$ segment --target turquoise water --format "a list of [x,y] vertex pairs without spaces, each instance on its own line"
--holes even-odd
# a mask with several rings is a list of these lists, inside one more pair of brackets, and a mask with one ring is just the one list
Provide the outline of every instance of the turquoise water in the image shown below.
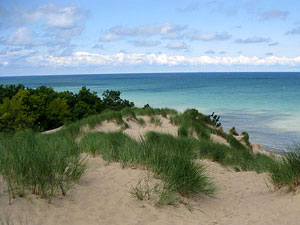
[[295,143],[300,141],[300,73],[169,73],[165,74],[120,74],[44,76],[0,77],[0,83],[3,84],[21,83],[29,87],[37,87],[41,85],[51,86],[58,91],[68,90],[76,92],[84,85],[100,94],[107,89],[118,90],[122,91],[122,97],[135,102],[137,106],[142,106],[147,103],[154,107],[169,107],[182,111],[188,108],[196,108],[205,113],[209,113],[214,112],[221,116],[222,125],[227,129],[235,126],[238,131],[247,131],[250,135],[252,141],[258,143],[273,147],[284,148]]

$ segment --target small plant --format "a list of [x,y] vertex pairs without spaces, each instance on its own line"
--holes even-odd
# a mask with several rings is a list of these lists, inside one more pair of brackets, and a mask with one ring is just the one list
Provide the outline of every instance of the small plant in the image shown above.
[[150,187],[149,182],[149,178],[147,178],[143,180],[141,178],[138,182],[137,185],[132,187],[130,192],[133,197],[134,197],[138,200],[151,200],[153,197],[154,187]]
[[187,137],[189,136],[188,128],[185,126],[181,126],[180,128],[179,126],[178,132],[178,136]]
[[162,124],[161,120],[158,118],[154,117],[150,117],[150,123],[155,125],[156,126],[161,126]]
[[271,177],[273,181],[274,184],[279,188],[288,185],[295,195],[296,191],[296,188],[300,186],[300,146],[297,146],[292,149],[291,149],[289,153],[286,154],[280,162],[279,160],[279,165],[271,169]]
[[144,109],[150,108],[152,107],[148,104],[145,104],[143,108]]
[[229,131],[229,135],[230,134],[234,136],[238,136],[239,135],[235,128],[236,127],[232,127]]
[[242,135],[242,139],[246,144],[249,148],[251,148],[251,144],[249,140],[249,134],[246,132],[242,132],[241,135]]
[[129,128],[129,126],[125,121],[121,126],[121,130],[123,131]]
[[141,126],[145,126],[146,123],[144,119],[142,118],[137,118],[136,120],[139,125]]
[[211,122],[214,126],[219,127],[221,126],[221,122],[218,120],[220,120],[220,116],[217,115],[213,112],[210,116],[210,118]]
[[175,191],[167,187],[166,184],[161,183],[163,184],[156,183],[151,185],[151,180],[149,175],[148,175],[144,178],[139,180],[136,186],[132,186],[130,192],[131,195],[138,200],[143,201],[141,200],[146,200],[152,202],[154,202],[155,206],[160,207],[166,205],[170,205],[177,206],[181,199]]

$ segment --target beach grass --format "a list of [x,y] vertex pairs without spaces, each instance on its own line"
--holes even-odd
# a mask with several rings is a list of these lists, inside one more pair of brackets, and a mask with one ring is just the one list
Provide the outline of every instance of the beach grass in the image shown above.
[[120,162],[124,165],[140,165],[144,166],[159,176],[165,183],[169,190],[176,191],[182,195],[186,196],[201,193],[209,195],[213,194],[214,190],[214,187],[210,179],[205,175],[204,168],[194,162],[194,154],[193,150],[194,140],[189,138],[176,138],[171,135],[161,134],[153,132],[149,132],[141,142],[137,142],[121,132],[109,133],[90,133],[83,137],[80,143],[82,151],[92,151],[92,155],[99,153],[106,161],[115,161]]
[[[204,167],[195,159],[208,159],[233,168],[237,171],[245,171],[268,172],[275,185],[279,187],[287,185],[294,191],[300,182],[300,161],[299,146],[295,147],[292,152],[286,155],[281,161],[263,154],[253,154],[248,145],[245,146],[232,135],[216,128],[210,118],[194,109],[190,109],[181,114],[169,109],[155,109],[147,107],[143,109],[137,108],[126,108],[120,111],[106,111],[98,115],[93,115],[76,122],[65,125],[61,130],[50,134],[42,134],[27,130],[12,135],[4,134],[0,135],[0,172],[7,185],[10,200],[17,195],[24,196],[28,191],[50,200],[57,193],[65,194],[83,174],[86,168],[86,161],[82,153],[89,153],[93,156],[100,155],[108,162],[119,162],[126,166],[140,166],[152,172],[163,181],[163,190],[161,188],[159,201],[172,204],[174,197],[174,192],[183,196],[188,196],[200,194],[213,195],[216,189],[211,179],[206,175]],[[83,126],[91,129],[105,121],[113,121],[121,126],[124,130],[128,125],[124,120],[125,118],[135,120],[138,124],[143,125],[145,121],[136,117],[142,115],[149,115],[153,124],[161,124],[160,120],[154,116],[159,115],[170,118],[171,123],[179,126],[178,137],[154,132],[149,132],[139,141],[134,140],[120,131],[108,133],[100,132],[83,132]],[[210,139],[211,134],[216,134],[222,137],[228,142],[229,146],[217,143]],[[137,197],[141,195],[136,188]],[[246,141],[250,138],[246,134]]]
[[279,166],[271,168],[271,177],[273,182],[276,186],[276,187],[280,188],[283,186],[288,186],[293,193],[297,192],[296,191],[296,188],[300,186],[300,145],[294,145],[296,146],[292,147],[288,153],[282,157],[283,158],[277,162]]
[[67,135],[61,136],[61,133],[46,134],[36,134],[29,130],[27,130],[17,133],[13,136],[4,135],[0,137],[0,168],[1,174],[8,187],[9,200],[16,196],[24,196],[29,191],[44,198],[51,200],[54,195],[59,191],[63,196],[82,175],[86,168],[86,163],[85,159],[81,157],[79,149],[73,138]]

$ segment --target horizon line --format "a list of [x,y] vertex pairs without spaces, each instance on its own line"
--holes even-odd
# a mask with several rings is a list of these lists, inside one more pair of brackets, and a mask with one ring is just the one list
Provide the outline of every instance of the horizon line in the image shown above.
[[229,72],[223,71],[225,72],[213,72],[209,71],[211,72],[125,72],[113,73],[115,72],[109,73],[88,73],[68,74],[34,74],[36,75],[31,74],[13,75],[0,75],[0,79],[2,77],[23,77],[42,76],[72,76],[91,75],[120,75],[139,74],[184,74],[193,74],[200,73],[198,74],[213,73],[221,73],[225,74],[234,73],[266,73],[300,73],[300,71],[297,72],[293,71],[248,71],[247,72],[243,71],[239,72],[240,71]]

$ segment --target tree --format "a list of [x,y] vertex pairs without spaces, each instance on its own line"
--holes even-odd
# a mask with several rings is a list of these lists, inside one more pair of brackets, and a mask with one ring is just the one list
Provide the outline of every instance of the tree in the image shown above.
[[33,107],[32,109],[32,104],[29,102],[35,99],[30,98],[30,92],[27,90],[19,90],[16,95],[11,98],[13,99],[6,98],[3,100],[3,104],[0,105],[0,130],[3,131],[17,131],[26,128],[30,128],[34,127],[35,121],[37,120],[38,116],[34,111]]
[[51,129],[56,128],[63,125],[66,121],[70,120],[71,116],[71,111],[70,113],[69,107],[66,100],[58,97],[51,101],[47,107],[47,120],[48,124],[47,129]]
[[94,114],[96,114],[96,110],[92,108],[91,107],[91,106],[86,103],[82,101],[80,101],[76,103],[73,109],[73,118],[76,119],[80,119],[88,116]]
[[120,98],[120,96],[121,92],[119,91],[107,90],[102,94],[103,98],[103,104],[105,109],[121,110],[122,109],[126,107],[133,107],[134,105],[134,103],[132,102],[127,101],[129,100],[124,100]]
[[19,90],[24,90],[24,85],[20,84],[16,85],[9,85],[3,86],[5,85],[0,85],[0,104],[4,102],[2,101],[6,98],[9,98],[10,99],[17,94]]

